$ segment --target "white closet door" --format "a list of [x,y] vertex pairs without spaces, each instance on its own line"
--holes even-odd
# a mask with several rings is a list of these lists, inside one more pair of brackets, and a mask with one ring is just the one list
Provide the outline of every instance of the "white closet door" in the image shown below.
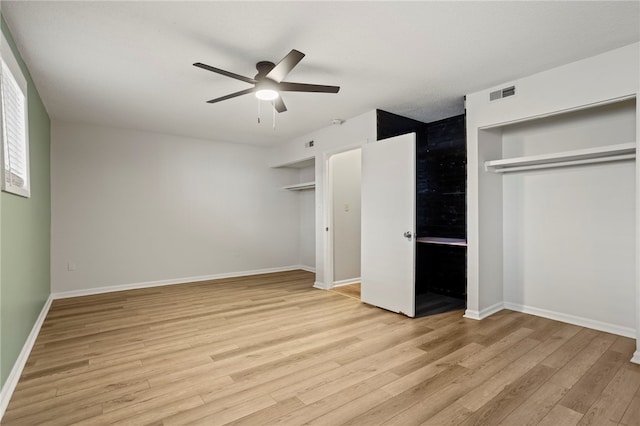
[[411,317],[415,316],[415,282],[414,278],[415,264],[415,135],[413,133],[366,144],[362,150],[362,195],[361,212],[362,216],[361,279],[361,301],[395,312],[399,312]]

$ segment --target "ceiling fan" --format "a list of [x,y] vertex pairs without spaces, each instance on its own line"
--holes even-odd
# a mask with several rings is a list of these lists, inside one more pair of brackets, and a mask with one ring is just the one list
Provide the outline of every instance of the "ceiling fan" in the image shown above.
[[254,87],[237,92],[207,101],[207,103],[214,103],[251,93],[255,93],[256,97],[261,100],[266,100],[273,101],[274,109],[280,113],[287,110],[286,106],[279,92],[306,92],[329,93],[337,93],[341,87],[333,86],[287,82],[283,81],[292,70],[302,59],[306,55],[301,52],[293,49],[276,65],[272,62],[266,61],[261,61],[256,64],[257,73],[254,78],[250,78],[217,68],[198,62],[193,64],[194,66],[245,82],[254,85]]

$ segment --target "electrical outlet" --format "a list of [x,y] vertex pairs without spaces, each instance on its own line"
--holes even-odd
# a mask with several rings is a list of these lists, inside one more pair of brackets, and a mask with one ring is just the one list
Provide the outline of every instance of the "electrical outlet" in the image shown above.
[[72,262],[68,262],[67,266],[67,270],[70,271],[75,271],[77,268],[76,263]]
[[345,212],[349,212],[350,208],[349,204],[345,203],[343,208]]

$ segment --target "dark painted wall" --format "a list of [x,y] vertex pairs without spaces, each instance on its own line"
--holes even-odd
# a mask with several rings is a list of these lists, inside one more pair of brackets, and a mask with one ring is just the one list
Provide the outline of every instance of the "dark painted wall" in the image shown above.
[[[416,228],[419,237],[438,237],[466,239],[466,137],[465,116],[462,115],[427,124],[426,139],[421,139],[417,142],[416,153]],[[462,299],[466,299],[466,247],[418,243],[416,249],[416,294],[435,293]],[[422,316],[426,312],[416,312]]]
[[426,139],[418,140],[416,154],[416,206],[417,212],[416,221],[418,236],[458,238],[466,238],[466,142],[465,115],[460,115],[436,122],[428,124]]
[[457,298],[466,299],[466,247],[462,246],[455,246],[417,243],[416,252],[416,294],[435,293]]
[[419,121],[381,110],[376,110],[377,118],[377,140],[381,140],[400,135],[415,132],[418,139],[423,139],[426,143],[426,132],[427,124]]

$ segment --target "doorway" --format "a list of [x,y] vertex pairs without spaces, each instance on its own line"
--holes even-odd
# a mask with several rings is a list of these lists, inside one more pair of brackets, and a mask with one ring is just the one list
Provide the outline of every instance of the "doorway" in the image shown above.
[[351,150],[333,154],[328,161],[330,204],[329,208],[330,216],[330,245],[332,268],[331,272],[330,287],[341,294],[360,299],[361,233],[361,148]]

